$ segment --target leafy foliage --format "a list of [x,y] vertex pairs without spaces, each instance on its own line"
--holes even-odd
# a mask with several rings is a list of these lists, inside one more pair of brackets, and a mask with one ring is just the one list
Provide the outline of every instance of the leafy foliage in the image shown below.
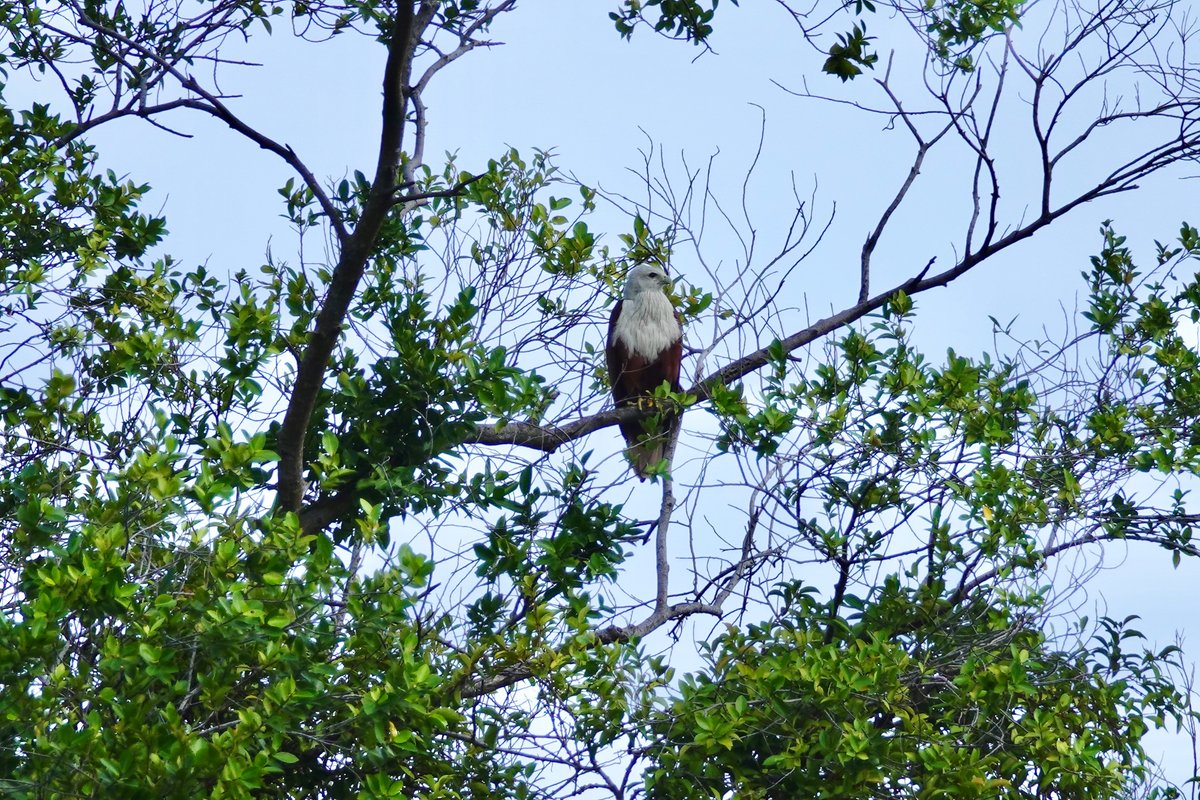
[[[646,13],[652,11],[658,18],[651,24],[655,31],[670,37],[687,40],[699,45],[705,43],[714,30],[712,24],[720,0],[712,0],[711,5],[693,0],[623,0],[621,8],[609,15],[614,22],[618,33],[625,38],[629,38]],[[738,6],[738,0],[729,0],[733,6]]]
[[[656,734],[655,768],[649,773],[649,796],[665,798],[709,797],[727,792],[753,798],[902,796],[1017,797],[1119,795],[1131,776],[1141,772],[1143,719],[1161,704],[1177,709],[1180,699],[1173,685],[1151,677],[1146,696],[1126,695],[1119,687],[1131,677],[1155,673],[1172,653],[1130,652],[1122,624],[1104,621],[1117,634],[1110,649],[1104,642],[1090,653],[1058,652],[1016,615],[997,609],[967,611],[910,633],[911,624],[880,628],[880,613],[873,613],[832,638],[811,623],[821,612],[802,588],[794,587],[790,614],[780,621],[725,634],[715,641],[704,672],[682,679],[677,699],[655,711],[648,722]],[[884,590],[874,610],[907,622],[913,615],[901,598]]]
[[955,2],[939,3],[927,0],[925,7],[928,30],[935,54],[943,60],[964,71],[970,71],[975,67],[971,53],[975,44],[990,35],[1001,33],[1019,23],[1021,11],[1025,4],[1023,0],[997,0],[993,2]]
[[866,25],[855,24],[849,33],[838,35],[836,43],[829,48],[829,56],[822,68],[825,72],[836,76],[844,82],[853,78],[862,73],[862,67],[872,68],[878,60],[878,54],[868,52],[869,43],[874,37],[866,37]]
[[[883,5],[910,19],[928,34],[927,44],[938,60],[954,69],[969,72],[974,69],[973,53],[986,38],[1019,24],[1024,0],[925,0],[916,4],[894,0]],[[630,38],[640,23],[665,36],[707,46],[714,31],[712,23],[719,5],[717,0],[708,5],[690,0],[624,0],[620,8],[609,15],[621,37]],[[832,45],[817,45],[828,54],[822,70],[846,82],[878,62],[878,54],[870,51],[872,37],[866,36],[866,21],[856,21],[849,31],[836,34]],[[815,41],[821,28],[834,16],[819,5],[806,9],[793,8],[789,2],[780,2],[801,25],[805,37]],[[840,6],[858,17],[876,13],[878,5],[870,0],[855,0]]]
[[[1146,272],[1110,223],[1086,272],[1088,329],[1066,347],[926,358],[912,343],[918,278],[819,331],[828,349],[801,363],[795,336],[778,336],[774,303],[681,281],[671,291],[699,360],[722,355],[697,337],[755,343],[750,317],[768,318],[775,338],[729,358],[685,392],[656,395],[712,437],[698,478],[676,461],[656,471],[657,507],[647,514],[602,436],[612,432],[598,342],[624,273],[635,263],[671,264],[691,238],[686,215],[639,208],[609,242],[593,229],[600,193],[560,176],[550,153],[507,148],[474,169],[424,163],[424,88],[440,69],[473,49],[511,2],[307,3],[220,2],[191,8],[66,1],[40,6],[2,4],[6,70],[54,73],[63,101],[0,110],[0,643],[0,789],[10,797],[544,798],[582,794],[663,797],[1122,797],[1154,779],[1142,741],[1148,728],[1195,721],[1174,648],[1151,650],[1130,619],[1079,620],[1067,633],[1047,624],[1056,555],[1109,542],[1154,544],[1178,563],[1197,556],[1188,482],[1200,472],[1200,356],[1188,326],[1200,322],[1200,234],[1186,223]],[[225,274],[167,256],[167,221],[143,210],[149,187],[98,169],[89,133],[110,121],[184,110],[213,116],[292,169],[274,201],[297,234],[301,257]],[[278,17],[315,36],[359,34],[388,52],[384,130],[376,170],[321,183],[292,150],[247,125],[193,65],[223,66],[220,47],[233,35],[252,39]],[[666,36],[707,42],[717,3],[627,1],[612,17],[625,37],[648,12]],[[1015,21],[1018,5],[925,10],[947,54]],[[721,493],[718,529],[702,534],[696,508],[711,470],[740,473],[749,511],[735,518]],[[858,22],[825,65],[845,81],[876,61]],[[661,650],[663,631],[700,649],[704,665],[682,678]],[[1059,363],[1085,344],[1097,355],[1083,375]],[[719,617],[720,633],[707,638],[695,621]],[[293,503],[284,488],[290,466],[300,475]]]

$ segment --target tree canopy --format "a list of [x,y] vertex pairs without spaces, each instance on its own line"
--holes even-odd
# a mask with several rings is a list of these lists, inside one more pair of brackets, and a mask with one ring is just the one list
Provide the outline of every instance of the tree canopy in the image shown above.
[[[1200,231],[1172,220],[1152,253],[1135,253],[1118,221],[1095,220],[1094,258],[1075,266],[1086,301],[1061,338],[1024,339],[997,322],[995,351],[927,356],[914,344],[921,295],[1039,246],[1037,234],[1200,157],[1200,72],[1188,10],[1168,0],[1107,0],[1027,7],[1011,1],[775,4],[768,10],[796,31],[799,70],[827,88],[797,81],[786,91],[845,105],[904,134],[913,158],[901,182],[884,190],[860,250],[823,253],[824,221],[806,198],[762,222],[740,217],[695,168],[678,175],[650,155],[640,167],[643,200],[585,184],[548,153],[502,146],[477,165],[429,157],[426,93],[447,68],[467,70],[505,17],[537,19],[514,0],[0,2],[5,87],[36,77],[55,91],[26,106],[4,100],[0,124],[0,787],[9,797],[350,798],[1101,798],[1197,796],[1195,785],[1166,778],[1144,743],[1150,729],[1196,731],[1193,689],[1179,648],[1148,642],[1131,616],[1089,618],[1060,604],[1087,577],[1063,559],[1112,547],[1143,547],[1195,569],[1193,484],[1200,466]],[[103,170],[95,134],[126,119],[185,134],[200,116],[220,121],[291,175],[270,197],[296,232],[296,254],[228,272],[179,255],[142,179]],[[253,126],[221,82],[265,36],[296,36],[314,49],[335,36],[382,49],[378,148],[365,172],[347,156],[345,178],[317,175],[283,132]],[[611,408],[603,365],[604,326],[626,270],[644,262],[668,267],[688,349],[683,393],[660,387],[654,408]],[[935,159],[959,160],[951,240],[897,256],[884,239]],[[624,0],[611,10],[613,48],[643,28],[710,49],[738,4]],[[622,459],[616,425],[669,408],[682,422],[651,482],[638,483]],[[816,253],[855,272],[857,292],[817,319],[803,311],[804,264]],[[715,224],[743,246],[734,262],[705,259]],[[892,59],[918,63],[923,86],[901,85]],[[773,252],[757,239],[762,226],[781,233]],[[870,80],[874,100],[841,93]],[[1016,109],[1027,122],[1018,136],[1004,126]],[[1036,166],[1012,168],[1013,150]]]

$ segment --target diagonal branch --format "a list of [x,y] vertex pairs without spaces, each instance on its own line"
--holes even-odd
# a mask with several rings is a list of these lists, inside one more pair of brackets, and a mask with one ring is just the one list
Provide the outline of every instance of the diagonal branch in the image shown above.
[[[1045,547],[1037,554],[1043,560],[1048,560],[1062,553],[1091,544],[1118,541],[1135,541],[1153,544],[1171,549],[1161,536],[1129,530],[1119,532],[1105,531],[1082,534],[1070,540]],[[1005,574],[1012,566],[1005,564],[989,570],[959,585],[956,591],[946,601],[949,606],[957,605],[965,601],[973,591]],[[1183,515],[1177,516],[1157,515],[1152,517],[1140,518],[1136,517],[1123,519],[1111,518],[1105,521],[1122,523],[1128,525],[1147,521],[1156,526],[1166,520],[1195,524],[1200,518],[1196,515]],[[1200,548],[1190,544],[1173,545],[1180,553],[1193,557],[1200,557]]]
[[[589,645],[598,647],[604,645],[634,641],[642,638],[670,622],[701,614],[720,617],[722,612],[720,607],[711,603],[695,602],[684,602],[656,609],[642,621],[623,626],[613,626],[599,630],[595,634]],[[526,662],[507,666],[463,686],[460,690],[461,698],[468,699],[484,696],[533,678],[536,674],[535,669]]]
[[[785,353],[790,353],[845,326],[853,323],[881,308],[901,291],[909,296],[947,285],[1003,250],[1028,238],[1078,206],[1102,197],[1131,189],[1128,170],[1122,170],[1065,204],[1042,215],[1025,225],[967,255],[953,267],[932,275],[928,274],[934,264],[933,259],[919,272],[907,281],[822,319],[789,336],[735,360],[705,377],[685,392],[701,401],[710,398],[715,387],[733,383],[770,363],[771,353],[781,346]],[[635,409],[605,411],[558,426],[542,426],[531,423],[510,423],[497,427],[481,427],[470,442],[488,445],[512,445],[553,452],[568,442],[624,420],[626,414],[632,420],[639,412]]]
[[634,407],[611,409],[558,426],[543,426],[527,422],[512,422],[497,426],[481,426],[467,442],[487,445],[511,445],[525,447],[549,453],[572,441],[595,431],[621,423],[635,421],[651,413]]
[[410,2],[399,2],[389,41],[383,84],[382,123],[376,172],[358,224],[343,246],[338,263],[331,276],[327,293],[297,370],[295,381],[278,439],[279,467],[277,509],[282,512],[301,512],[303,492],[303,453],[306,433],[330,358],[336,345],[347,313],[387,215],[395,204],[394,198],[399,174],[413,60],[423,32],[436,11],[437,2],[423,0],[417,13]]
[[232,129],[255,143],[261,148],[277,155],[296,171],[319,203],[340,241],[345,241],[346,232],[340,215],[319,182],[291,146],[277,142],[246,123],[230,110],[217,95],[205,89],[189,74],[185,74],[151,47],[131,39],[116,31],[104,26],[84,15],[80,15],[80,23],[97,33],[114,38],[155,63],[179,82],[180,86],[201,99],[186,98],[157,105],[143,107],[132,103],[124,108],[111,111],[94,119],[79,124],[57,141],[56,146],[62,146],[100,124],[125,116],[136,116],[149,119],[151,114],[179,107],[185,107],[204,112],[224,122]]
[[1078,206],[1108,195],[1126,191],[1135,187],[1124,182],[1126,174],[1113,176],[1062,206],[1044,213],[1031,222],[967,255],[953,267],[931,276],[926,277],[934,262],[930,261],[918,274],[903,283],[823,319],[775,344],[764,347],[721,368],[686,391],[702,400],[709,398],[714,387],[733,382],[768,364],[771,352],[781,345],[784,352],[790,353],[881,308],[899,292],[912,295],[947,285],[1003,250],[1032,236],[1040,230]]

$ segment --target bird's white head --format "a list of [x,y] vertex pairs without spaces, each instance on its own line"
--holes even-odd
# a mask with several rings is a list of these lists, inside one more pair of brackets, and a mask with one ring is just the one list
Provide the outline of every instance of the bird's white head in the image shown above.
[[628,300],[643,292],[660,292],[672,282],[664,268],[658,265],[650,264],[639,264],[628,272],[625,280],[623,298]]

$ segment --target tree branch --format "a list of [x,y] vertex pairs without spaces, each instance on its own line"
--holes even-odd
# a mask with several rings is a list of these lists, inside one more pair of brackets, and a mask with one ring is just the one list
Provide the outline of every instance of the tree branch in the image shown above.
[[339,239],[345,240],[346,232],[340,216],[317,179],[290,146],[278,143],[247,124],[223,104],[218,96],[204,89],[191,75],[180,72],[177,67],[166,60],[156,51],[96,22],[81,14],[79,18],[82,25],[98,33],[114,38],[156,63],[179,82],[181,87],[197,95],[204,101],[187,98],[141,109],[130,106],[126,112],[117,114],[110,112],[98,118],[96,122],[82,123],[56,142],[61,146],[102,122],[125,116],[134,115],[149,119],[149,114],[156,110],[167,110],[177,107],[185,107],[204,112],[226,123],[229,127],[264,149],[277,155],[296,171],[317,200]]
[[[653,612],[643,621],[626,626],[613,626],[597,631],[590,645],[597,646],[631,641],[642,638],[668,622],[699,614],[721,617],[721,608],[710,603],[687,602],[675,604]],[[481,678],[463,687],[460,695],[465,699],[484,696],[532,678],[536,674],[527,664],[514,664],[503,668],[489,676]]]
[[[1030,237],[1052,222],[1080,205],[1110,194],[1126,191],[1133,187],[1122,182],[1130,176],[1122,172],[1113,175],[1097,186],[1024,226],[966,256],[953,267],[931,276],[927,276],[935,262],[931,259],[924,268],[910,279],[872,297],[825,318],[779,341],[785,353],[790,353],[881,308],[900,291],[912,295],[945,286],[1001,251]],[[558,426],[542,426],[532,423],[509,423],[496,427],[481,427],[468,442],[489,445],[512,445],[553,452],[566,443],[600,429],[637,418],[644,413],[636,409],[623,409],[603,412]],[[710,397],[715,387],[732,383],[768,364],[771,350],[776,348],[773,343],[729,363],[685,390],[702,402]]]
[[607,410],[591,416],[578,419],[560,426],[543,426],[527,422],[513,422],[491,427],[480,426],[473,437],[466,442],[488,445],[514,445],[552,453],[565,444],[595,431],[624,422],[633,422],[654,412],[631,407]]
[[382,122],[376,172],[358,224],[344,245],[338,263],[331,276],[324,304],[318,314],[298,369],[288,406],[279,434],[279,469],[277,507],[280,512],[300,512],[303,494],[303,453],[307,427],[311,418],[330,358],[336,345],[347,313],[387,215],[393,206],[401,155],[413,58],[422,33],[436,10],[437,3],[424,0],[416,14],[410,2],[399,2],[389,42],[383,85]]

